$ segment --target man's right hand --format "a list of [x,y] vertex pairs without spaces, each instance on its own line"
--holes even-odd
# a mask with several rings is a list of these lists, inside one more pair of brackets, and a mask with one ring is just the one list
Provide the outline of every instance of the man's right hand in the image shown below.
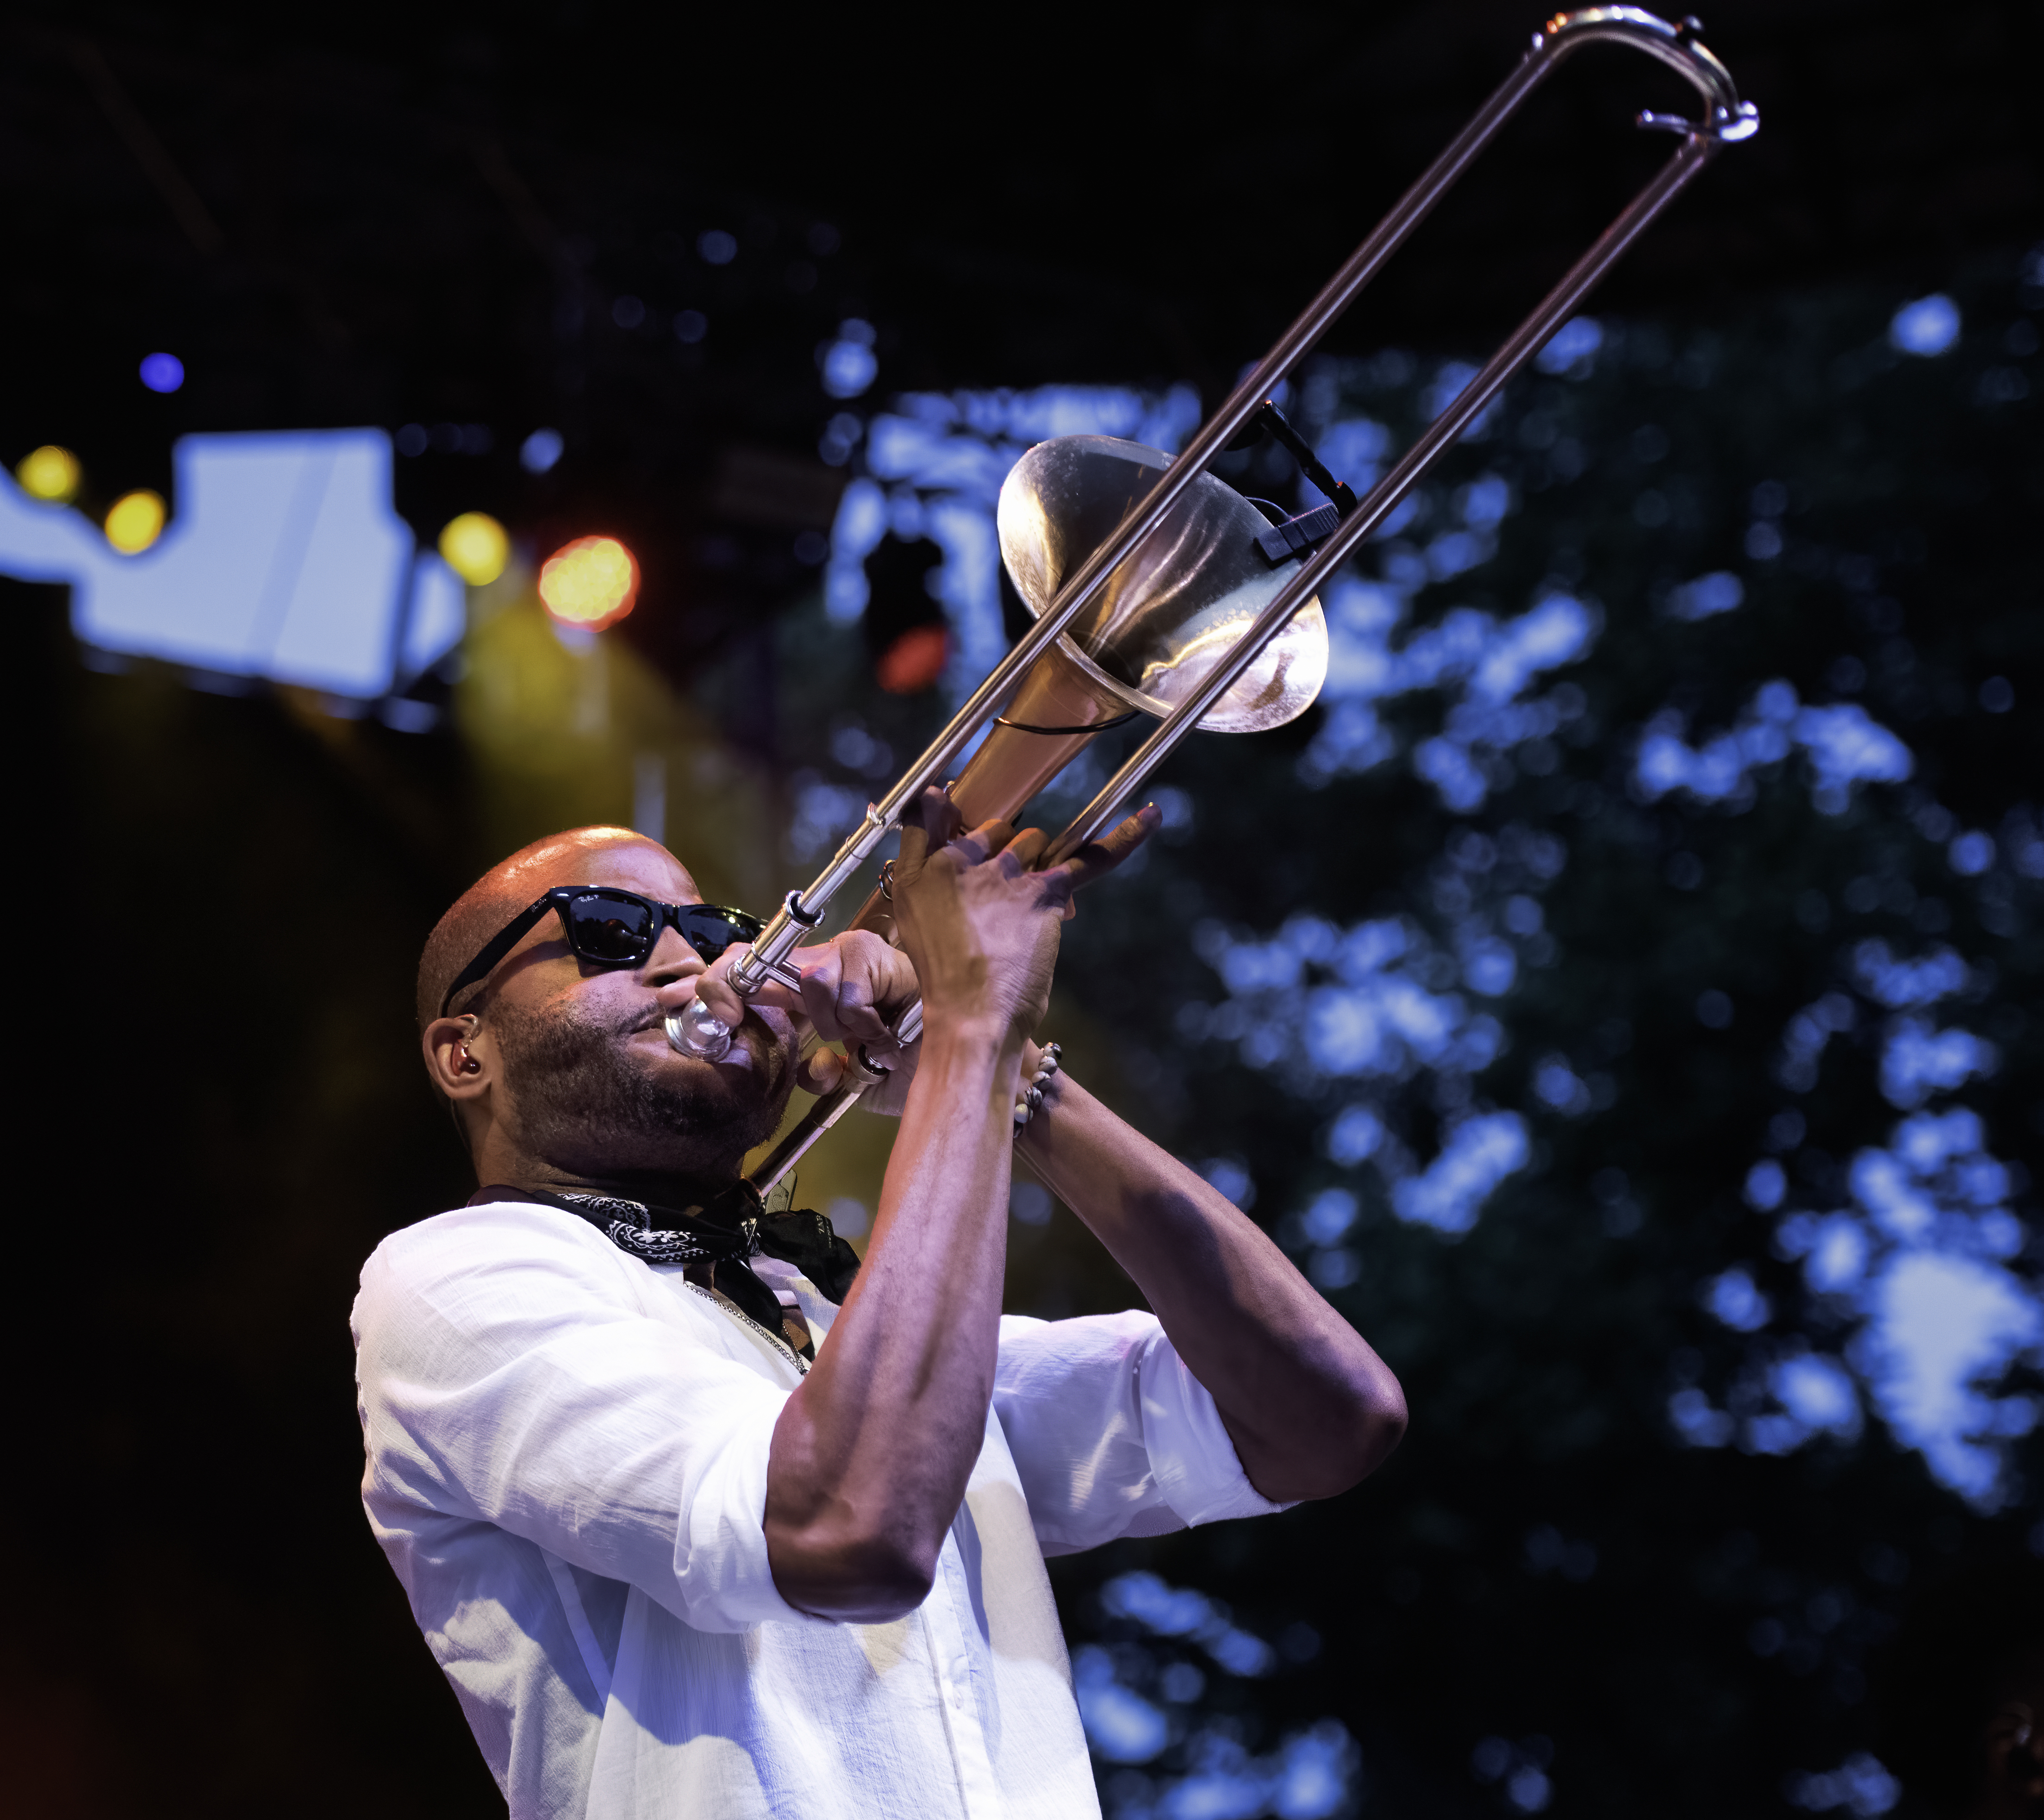
[[893,875],[893,906],[897,928],[920,983],[926,1020],[986,1025],[1000,1037],[1027,1035],[1046,1011],[1062,922],[1072,916],[1074,895],[1081,886],[1113,869],[1140,844],[1159,819],[1156,810],[1147,807],[1063,863],[1041,872],[1030,870],[1049,843],[1042,829],[1014,830],[1007,822],[990,822],[964,833],[955,805],[941,791],[931,788],[905,820]]

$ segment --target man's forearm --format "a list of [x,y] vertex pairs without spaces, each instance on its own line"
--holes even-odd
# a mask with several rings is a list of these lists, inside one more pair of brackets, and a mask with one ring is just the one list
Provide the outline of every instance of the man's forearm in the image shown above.
[[1187,1368],[1213,1397],[1251,1483],[1277,1503],[1334,1495],[1374,1469],[1397,1443],[1406,1419],[1403,1397],[1393,1374],[1254,1224],[1193,1172],[1128,1125],[1066,1075],[1054,1076],[1046,1106],[1024,1129],[1020,1148],[1027,1165],[1087,1224],[1143,1292]]
[[905,1108],[867,1256],[816,1364],[786,1405],[775,1429],[769,1469],[765,1529],[774,1580],[790,1603],[822,1617],[869,1621],[889,1619],[920,1603],[982,1441],[996,1365],[1012,1141],[1009,1115],[1020,1067],[1020,1041],[995,1025],[932,1029]]

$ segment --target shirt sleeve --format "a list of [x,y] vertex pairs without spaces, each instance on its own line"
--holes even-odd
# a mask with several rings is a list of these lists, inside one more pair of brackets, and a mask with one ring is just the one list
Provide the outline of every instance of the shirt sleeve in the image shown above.
[[1267,1514],[1289,1507],[1264,1499],[1247,1479],[1211,1395],[1190,1374],[1153,1314],[1135,1312],[1050,1322],[1013,1315],[1002,1318],[993,1403],[1025,1494],[1039,1541],[1047,1555],[1075,1552],[1123,1537],[1151,1535],[1224,1518]]
[[363,1499],[381,1533],[403,1537],[407,1509],[486,1522],[539,1545],[577,1568],[633,1586],[696,1630],[736,1633],[766,1619],[806,1622],[774,1586],[763,1531],[769,1447],[787,1391],[644,1310],[622,1255],[590,1245],[567,1217],[544,1207],[506,1203],[459,1210],[394,1236],[368,1261],[355,1310],[359,1396],[367,1457]]

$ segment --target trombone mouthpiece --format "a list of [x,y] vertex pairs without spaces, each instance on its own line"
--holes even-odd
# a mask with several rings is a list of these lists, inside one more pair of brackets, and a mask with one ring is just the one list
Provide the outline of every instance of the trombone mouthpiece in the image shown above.
[[721,1060],[730,1051],[732,1030],[698,1000],[693,1000],[680,1012],[667,1017],[663,1024],[670,1047],[686,1056],[714,1061]]

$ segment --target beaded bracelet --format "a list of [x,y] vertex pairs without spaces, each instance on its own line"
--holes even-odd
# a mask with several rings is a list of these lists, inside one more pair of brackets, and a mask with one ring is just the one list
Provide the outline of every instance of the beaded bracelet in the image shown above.
[[1045,1084],[1059,1071],[1062,1051],[1059,1045],[1053,1041],[1042,1052],[1038,1069],[1031,1081],[1017,1096],[1013,1113],[1013,1126],[1017,1133],[1045,1101]]

